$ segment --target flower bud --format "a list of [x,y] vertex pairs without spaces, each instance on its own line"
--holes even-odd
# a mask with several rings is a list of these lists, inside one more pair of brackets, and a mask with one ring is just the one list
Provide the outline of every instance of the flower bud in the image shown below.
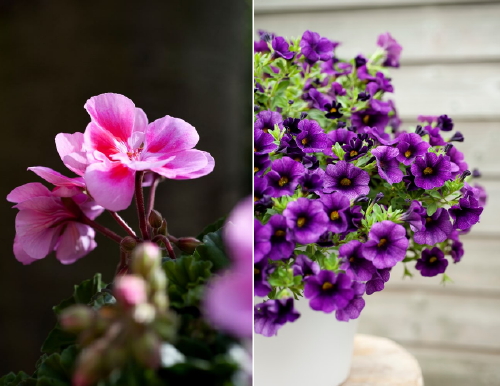
[[168,235],[167,223],[165,219],[164,218],[160,227],[157,232],[157,234]]
[[154,271],[153,271],[149,278],[148,279],[148,283],[151,290],[154,291],[164,292],[166,290],[167,286],[167,278],[165,273],[162,269],[158,269]]
[[481,177],[481,171],[480,173],[479,169],[475,168],[474,170],[473,168],[472,175],[474,178],[478,178]]
[[448,145],[447,143],[444,149],[445,154],[449,154],[448,153],[454,146],[452,144],[448,143]]
[[143,303],[136,306],[133,312],[133,320],[140,324],[149,324],[154,321],[156,315],[156,311],[153,305],[152,305],[148,303]]
[[120,244],[120,247],[123,252],[129,253],[133,251],[136,247],[137,246],[137,242],[134,238],[130,236],[125,236],[127,237],[123,238]]
[[183,252],[190,254],[194,253],[195,249],[199,246],[203,244],[202,242],[197,239],[193,237],[182,237],[180,238],[179,238],[176,244],[179,249]]
[[470,176],[472,174],[469,170],[465,170],[460,176],[460,181],[464,181],[466,177]]
[[131,268],[133,273],[140,275],[145,278],[147,278],[153,270],[157,269],[161,264],[162,254],[160,248],[155,244],[150,242],[146,242],[139,245],[134,251],[132,255]]
[[381,192],[377,193],[377,194],[373,200],[373,204],[374,204],[381,200],[384,196],[385,195]]
[[161,359],[160,354],[160,340],[156,333],[152,331],[146,331],[141,337],[135,340],[133,348],[134,355],[137,361],[149,368],[153,368],[154,369],[159,367]]
[[114,295],[118,302],[127,308],[141,304],[147,302],[147,294],[146,283],[142,277],[134,275],[124,275],[116,278],[115,281],[114,291]]
[[62,311],[61,315],[59,316],[59,320],[61,325],[64,330],[73,333],[78,333],[91,327],[95,321],[96,315],[95,311],[91,308],[85,305],[78,304],[70,307]]
[[73,374],[72,383],[73,386],[93,386],[105,373],[105,364],[103,360],[104,348],[102,344],[95,344],[82,351],[77,360],[76,369]]
[[148,221],[152,228],[157,229],[161,227],[163,222],[163,218],[161,214],[157,211],[153,209],[151,212],[150,212]]

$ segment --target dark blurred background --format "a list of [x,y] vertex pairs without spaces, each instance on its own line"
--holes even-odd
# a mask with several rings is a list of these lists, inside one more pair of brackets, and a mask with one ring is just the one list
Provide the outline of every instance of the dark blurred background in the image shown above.
[[[213,174],[195,180],[163,182],[158,190],[157,207],[167,219],[171,233],[177,236],[196,235],[209,223],[228,213],[240,198],[250,194],[252,184],[250,168],[251,163],[252,53],[252,8],[249,0],[187,1],[176,0],[139,2],[117,1],[74,1],[62,0],[42,1],[0,1],[0,128],[2,136],[0,156],[1,179],[0,190],[1,245],[0,274],[0,376],[10,371],[32,372],[43,340],[56,321],[50,308],[72,294],[72,286],[100,271],[109,283],[120,256],[117,245],[99,235],[96,239],[100,247],[71,266],[62,266],[53,255],[26,267],[13,258],[12,247],[16,211],[4,199],[11,190],[22,184],[42,180],[26,169],[30,166],[48,166],[68,176],[74,176],[63,165],[55,148],[54,137],[59,132],[83,132],[90,119],[83,106],[87,99],[104,91],[125,94],[145,111],[151,121],[166,115],[182,118],[197,128],[201,138],[197,148],[211,153],[216,160]],[[98,221],[119,231],[108,214],[104,213]],[[135,223],[135,207],[121,215]]]

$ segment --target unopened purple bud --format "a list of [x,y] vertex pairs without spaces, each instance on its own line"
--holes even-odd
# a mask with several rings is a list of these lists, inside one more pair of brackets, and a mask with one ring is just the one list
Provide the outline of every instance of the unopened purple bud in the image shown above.
[[427,132],[425,129],[423,129],[421,125],[417,125],[415,131],[416,134],[420,136],[422,136],[428,133]]
[[337,124],[337,128],[345,128],[346,126],[346,122],[342,121],[338,121]]
[[358,100],[361,101],[365,101],[369,99],[370,98],[370,94],[366,92],[362,92],[358,94]]
[[475,168],[474,170],[473,168],[472,175],[474,178],[478,178],[482,176],[482,175],[479,170],[480,169]]
[[294,104],[294,100],[289,100],[288,103],[290,105]]
[[59,321],[61,325],[64,330],[73,333],[78,333],[87,329],[91,327],[94,323],[96,316],[95,310],[85,305],[79,304],[78,305],[74,305],[62,311],[61,315],[59,317]]
[[368,202],[369,200],[369,199],[366,195],[362,194],[358,196],[354,199],[354,203]]
[[385,195],[381,192],[377,193],[377,194],[373,200],[373,204],[374,204],[380,201],[384,196]]
[[[254,105],[254,112],[256,112],[260,110],[260,107],[258,105]],[[255,91],[258,91],[258,89],[255,89]]]
[[300,120],[301,120],[305,119],[308,115],[308,113],[304,112],[302,112],[300,116]]
[[272,40],[272,36],[268,33],[267,32],[265,33],[261,36],[261,39],[267,43],[268,43]]
[[454,146],[452,144],[448,143],[445,147],[444,150],[445,154],[449,154],[448,153]]
[[195,249],[199,246],[203,244],[201,241],[193,237],[180,237],[177,242],[176,244],[179,249],[183,252],[190,254],[194,253]]
[[472,174],[469,170],[465,170],[460,176],[460,181],[464,181],[466,177],[470,176]]
[[459,131],[455,132],[453,136],[449,139],[449,142],[453,142],[454,141],[458,142],[462,142],[464,141],[464,137]]

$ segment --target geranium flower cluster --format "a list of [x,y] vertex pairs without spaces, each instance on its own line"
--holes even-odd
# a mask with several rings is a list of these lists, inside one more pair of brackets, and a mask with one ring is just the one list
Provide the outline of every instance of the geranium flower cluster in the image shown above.
[[405,266],[405,274],[411,275],[407,265],[412,265],[423,276],[443,275],[443,281],[449,280],[445,273],[449,261],[460,262],[464,252],[459,237],[479,221],[487,195],[481,186],[469,184],[469,180],[480,173],[471,174],[463,154],[452,144],[465,140],[460,132],[450,133],[455,126],[448,115],[418,117],[419,125],[403,130],[394,103],[385,96],[394,91],[388,67],[398,67],[402,48],[389,33],[380,35],[377,41],[378,49],[369,57],[359,55],[349,61],[338,58],[334,50],[340,44],[307,30],[301,38],[291,40],[263,32],[255,47],[254,199],[255,215],[255,295],[268,298],[255,306],[255,332],[272,337],[285,323],[295,321],[300,315],[294,308],[294,301],[303,296],[313,310],[336,314],[337,320],[346,321],[358,318],[365,304],[363,297],[384,289],[392,268],[401,261]]

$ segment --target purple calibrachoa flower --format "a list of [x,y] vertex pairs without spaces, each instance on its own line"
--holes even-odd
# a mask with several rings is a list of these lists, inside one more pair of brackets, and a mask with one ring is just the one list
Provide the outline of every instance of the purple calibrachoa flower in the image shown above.
[[386,282],[390,279],[390,268],[385,269],[379,269],[375,272],[370,280],[366,282],[366,294],[369,295],[383,290]]
[[450,159],[448,156],[440,155],[439,156],[434,153],[427,153],[422,157],[417,157],[411,167],[411,173],[416,177],[414,182],[417,187],[427,190],[443,186],[446,181],[451,179],[451,168]]
[[365,283],[358,282],[354,281],[352,284],[352,288],[354,292],[354,297],[350,301],[344,308],[336,310],[336,319],[340,321],[347,321],[358,318],[365,305],[365,302],[362,296],[365,293],[366,287]]
[[265,132],[261,130],[254,129],[254,154],[257,155],[269,154],[270,153],[277,149],[278,146],[274,143],[274,139],[271,134]]
[[450,219],[450,217],[447,210],[443,208],[438,208],[436,212],[431,216],[427,216],[426,219],[425,228],[419,231],[414,233],[414,241],[419,244],[435,245],[436,244],[445,241],[451,233],[453,229]]
[[370,190],[368,184],[370,180],[369,174],[365,171],[345,161],[340,161],[336,164],[327,166],[324,180],[325,178],[325,193],[330,193],[334,191],[337,191],[352,199],[361,194],[368,194]]
[[266,110],[264,111],[262,111],[256,115],[256,120],[254,124],[254,129],[258,129],[263,131],[267,133],[268,131],[273,130],[275,125],[283,122],[282,115],[277,112]]
[[351,118],[352,120],[352,125],[358,129],[358,132],[364,132],[363,128],[368,126],[369,127],[376,127],[383,131],[387,125],[389,121],[389,117],[387,112],[379,111],[372,108],[369,108],[359,111],[353,113]]
[[302,276],[306,279],[311,276],[317,275],[320,271],[320,267],[318,263],[310,259],[306,255],[297,255],[292,267],[294,276],[298,276],[298,275]]
[[305,193],[313,192],[318,194],[318,193],[322,192],[323,188],[323,177],[324,173],[322,169],[318,168],[316,171],[307,173],[301,176],[298,181],[301,187],[301,191]]
[[463,243],[459,240],[459,236],[458,231],[454,230],[449,236],[449,240],[451,241],[451,249],[450,254],[455,264],[461,261],[461,257],[462,258],[464,254]]
[[377,161],[378,170],[380,177],[381,177],[391,184],[398,183],[402,181],[403,177],[403,173],[399,167],[399,162],[396,157],[399,155],[399,151],[397,148],[386,146],[380,146],[372,150],[372,153],[375,157]]
[[[135,176],[137,172],[151,171],[170,179],[189,179],[201,177],[211,172],[214,166],[214,160],[208,153],[193,149],[199,139],[195,128],[181,119],[166,116],[149,124],[145,113],[134,105],[132,101],[123,95],[108,93],[90,98],[84,106],[92,119],[84,134],[84,145],[89,163],[85,171],[84,177],[88,191],[99,205],[113,211],[126,209],[131,203],[134,192]],[[67,154],[67,158],[81,156],[78,151],[75,155]]]
[[309,153],[320,152],[324,149],[328,147],[329,143],[327,135],[323,131],[321,127],[316,121],[304,119],[298,124],[298,128],[302,131],[296,137],[296,142],[298,147],[305,153]]
[[295,246],[295,242],[289,241],[287,236],[288,232],[287,225],[287,220],[284,216],[279,214],[276,214],[271,217],[266,225],[271,228],[271,236],[268,241],[270,245],[270,250],[266,257],[274,260],[278,260],[290,257],[293,253]]
[[265,256],[268,255],[271,250],[271,243],[268,241],[271,239],[272,231],[272,227],[269,225],[262,225],[258,219],[254,219],[254,261],[257,263],[264,259]]
[[343,116],[343,113],[339,110],[341,110],[342,106],[340,103],[333,101],[330,103],[325,104],[324,109],[327,113],[325,115],[326,118],[331,119],[337,119]]
[[417,260],[415,268],[420,271],[422,276],[427,277],[432,277],[445,272],[448,265],[448,262],[444,256],[444,254],[438,247],[434,247],[430,250],[425,248],[422,252],[422,256]]
[[368,152],[370,144],[373,144],[373,142],[369,140],[367,141],[369,145],[365,145],[365,141],[360,138],[354,138],[349,141],[349,143],[342,146],[342,149],[346,152],[344,156],[344,160],[349,162],[357,159],[363,156]]
[[279,197],[285,195],[292,195],[298,184],[298,179],[305,171],[304,165],[288,157],[283,157],[272,162],[271,169],[266,175],[268,181],[268,185],[272,190],[272,195],[275,197]]
[[348,227],[345,232],[346,233],[354,232],[355,231],[360,227],[362,219],[364,218],[363,213],[361,213],[361,206],[357,205],[352,205],[349,210],[345,212],[346,217],[347,221]]
[[449,131],[453,130],[454,125],[452,119],[450,118],[446,115],[442,115],[437,118],[437,127],[438,127],[443,131]]
[[399,151],[399,155],[397,156],[397,160],[407,166],[412,164],[417,157],[424,156],[427,152],[430,146],[428,142],[422,140],[420,136],[414,133],[402,133],[398,138],[397,148]]
[[406,229],[401,225],[387,220],[374,224],[370,230],[369,239],[363,246],[363,256],[368,260],[372,261],[375,267],[379,269],[387,268],[391,268],[401,261],[405,258],[407,249],[410,241],[406,238]]
[[276,335],[279,329],[287,322],[293,322],[299,318],[300,314],[294,308],[294,303],[293,298],[289,298],[285,299],[280,299],[268,300],[262,303],[255,305],[254,310],[254,328],[256,333],[269,337]]
[[328,217],[323,208],[323,205],[318,201],[305,198],[300,198],[289,203],[284,211],[283,211],[289,231],[286,238],[291,241],[295,241],[302,244],[307,244],[316,242],[321,235],[326,231],[328,222]]
[[322,194],[319,201],[324,205],[324,209],[327,215],[329,220],[327,224],[327,229],[332,232],[336,233],[340,233],[345,232],[348,226],[347,219],[345,212],[350,210],[350,202],[348,198],[340,192],[335,192],[331,194]]
[[458,150],[454,145],[453,147],[452,147],[448,150],[446,154],[449,158],[451,165],[451,178],[454,178],[469,168],[467,164],[464,160],[464,154]]
[[389,134],[384,131],[385,130],[377,127],[366,127],[362,130],[365,133],[377,143],[384,145],[390,145],[394,144],[397,140],[393,140]]
[[386,58],[383,65],[390,67],[395,67],[395,68],[399,67],[399,61],[402,49],[401,45],[392,37],[390,33],[386,33],[379,35],[377,41],[377,45],[386,51]]
[[275,58],[280,57],[285,58],[283,59],[289,60],[293,58],[294,57],[294,53],[289,51],[289,45],[287,41],[282,37],[280,36],[276,36],[272,41],[272,47],[274,51],[273,55]]
[[331,103],[330,99],[316,89],[315,88],[311,88],[307,94],[306,92],[303,96],[304,100],[308,101],[309,102],[310,108],[318,109],[319,110],[326,111],[326,107],[324,107],[330,103]]
[[261,261],[254,264],[254,295],[264,297],[268,295],[272,288],[267,279],[268,276],[274,268],[268,264],[266,260]]
[[7,196],[7,200],[17,204],[13,207],[20,210],[16,217],[16,235],[14,243],[14,254],[17,260],[26,265],[45,257],[53,251],[57,252],[56,257],[62,264],[70,264],[90,253],[97,246],[94,240],[95,232],[93,228],[84,224],[86,218],[92,220],[96,218],[104,209],[91,200],[88,195],[82,193],[80,188],[72,187],[55,188],[52,192],[40,183],[28,183],[15,189]]
[[432,146],[445,146],[446,142],[442,137],[440,133],[440,131],[438,127],[425,126],[424,130],[429,134],[429,144]]
[[376,269],[372,262],[366,259],[363,255],[363,244],[357,240],[352,240],[343,245],[339,249],[339,257],[341,257],[342,264],[339,267],[347,273],[352,273],[355,280],[367,281],[371,279],[376,270]]
[[320,37],[320,34],[307,30],[309,31],[305,31],[300,42],[301,52],[305,57],[309,64],[314,64],[319,60],[326,61],[332,58],[334,48],[333,44],[329,39]]
[[484,208],[479,207],[478,200],[472,196],[465,198],[461,198],[458,205],[453,206],[449,209],[449,213],[451,217],[454,221],[453,225],[453,229],[468,230],[475,224],[479,222],[479,218]]
[[257,177],[258,176],[262,175],[271,165],[271,161],[268,155],[266,153],[265,155],[258,156],[258,155],[254,156],[254,173]]
[[331,271],[326,270],[322,270],[315,276],[309,277],[304,286],[304,296],[311,301],[309,304],[312,309],[318,311],[322,311],[326,313],[330,313],[336,310],[345,308],[354,297],[354,291],[352,288],[352,281],[348,275],[341,273],[337,274]]

